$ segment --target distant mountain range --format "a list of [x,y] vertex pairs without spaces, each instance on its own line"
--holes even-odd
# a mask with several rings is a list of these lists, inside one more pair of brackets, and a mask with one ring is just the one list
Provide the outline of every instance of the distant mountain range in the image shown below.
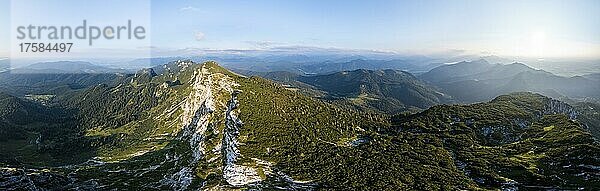
[[[388,113],[395,113],[412,109],[424,109],[434,105],[445,103],[468,103],[488,101],[499,95],[515,92],[527,91],[540,93],[555,98],[565,100],[584,100],[600,98],[599,75],[593,74],[583,76],[569,77],[558,76],[542,70],[534,69],[522,63],[492,64],[483,59],[468,62],[464,61],[452,64],[437,64],[436,67],[416,77],[407,72],[398,70],[370,70],[364,69],[350,70],[325,74],[298,74],[284,71],[270,72],[259,72],[244,70],[234,70],[246,75],[256,75],[291,85],[318,97],[324,96],[310,89],[326,92],[328,98],[346,104],[374,109]],[[325,66],[331,70],[320,68],[320,72],[341,70],[351,68],[386,66],[379,62],[372,63],[368,60],[355,60],[342,64],[338,63]],[[386,62],[388,67],[402,65],[395,65],[390,62]],[[497,61],[501,58],[489,58]]]
[[558,98],[567,98],[580,99],[588,97],[600,98],[600,83],[596,80],[595,75],[570,77],[566,77],[558,76],[542,70],[537,70],[521,63],[503,64],[491,64],[482,59],[470,62],[462,62],[454,64],[441,66],[419,76],[422,79],[440,88],[445,92],[459,101],[469,103],[489,100],[498,95],[514,92],[525,91],[538,92],[551,97]]
[[8,69],[3,72],[0,70],[0,91],[8,93],[17,96],[22,96],[33,93],[54,94],[59,94],[71,91],[85,88],[103,83],[107,84],[111,84],[123,79],[130,75],[128,71],[100,66],[88,62],[74,61],[61,61],[57,62],[48,62],[38,63],[23,67],[14,69]]
[[[503,57],[492,55],[483,56],[473,55],[466,55],[457,53],[437,54],[425,56],[421,55],[406,55],[390,52],[360,51],[329,49],[319,49],[303,47],[290,47],[273,50],[202,50],[190,49],[189,55],[157,57],[115,61],[105,60],[87,60],[95,65],[105,68],[87,68],[83,69],[71,68],[66,72],[102,72],[108,68],[120,71],[125,70],[132,73],[143,68],[149,68],[165,64],[173,60],[190,60],[200,62],[208,60],[217,61],[227,68],[234,70],[245,70],[263,72],[285,71],[304,75],[323,74],[360,69],[376,70],[389,69],[408,71],[414,75],[419,75],[444,64],[480,59],[484,59],[493,64],[508,64],[516,62],[525,63],[531,67],[548,71],[561,76],[585,75],[593,73],[600,73],[599,60],[562,60],[550,59],[544,60],[536,59]],[[15,60],[13,67],[32,65],[31,61],[23,60]]]
[[324,74],[342,71],[348,71],[360,69],[374,70],[387,69],[402,70],[410,72],[416,74],[426,72],[438,66],[443,65],[440,63],[430,63],[412,60],[376,60],[356,59],[345,62],[334,62],[330,61],[319,63],[314,64],[304,65],[300,67],[301,71],[311,73]]
[[0,73],[4,72],[9,70],[10,66],[9,60],[7,59],[0,59]]
[[70,73],[127,73],[126,70],[119,69],[115,69],[107,67],[96,65],[89,62],[79,61],[58,61],[56,62],[44,62],[32,64],[24,67],[16,68],[11,70],[12,73],[27,73],[50,74],[56,74],[63,73],[61,74]]
[[[390,69],[410,71],[412,73],[423,73],[437,66],[441,65],[441,63],[429,63],[432,59],[424,58],[413,58],[386,60],[379,60],[356,57],[350,57],[338,58],[331,60],[320,61],[319,59],[310,59],[302,60],[302,55],[298,55],[293,58],[287,57],[275,57],[281,59],[275,59],[271,57],[265,58],[248,58],[241,60],[235,60],[216,58],[213,59],[224,63],[224,66],[230,68],[240,70],[245,70],[265,72],[284,71],[305,75],[320,74],[328,74],[343,71],[348,71],[360,69],[376,70],[385,69]],[[199,59],[192,59],[195,60],[206,60],[201,58]]]
[[236,70],[243,70],[263,72],[285,71],[300,74],[327,74],[342,71],[347,71],[359,69],[368,69],[372,70],[387,69],[405,70],[414,73],[422,73],[443,63],[440,59],[426,57],[424,56],[402,56],[389,53],[378,55],[364,55],[348,53],[304,53],[261,52],[253,54],[244,51],[240,51],[247,54],[235,54],[231,53],[227,54],[208,54],[205,56],[190,56],[168,57],[146,58],[123,62],[109,63],[112,68],[136,69],[147,68],[165,64],[169,61],[176,60],[189,60],[201,62],[201,61],[212,60],[219,62],[225,67]]
[[[314,91],[310,89],[328,92],[330,96],[353,98],[354,102],[369,105],[382,97],[391,98],[389,92],[396,92],[403,88],[412,90],[421,89],[414,94],[402,94],[387,102],[393,103],[385,112],[397,111],[411,107],[422,108],[441,103],[451,103],[449,100],[467,103],[491,100],[495,96],[512,92],[525,91],[538,92],[554,98],[573,99],[598,98],[600,94],[597,81],[600,77],[596,74],[590,74],[579,77],[563,77],[519,63],[513,63],[508,59],[495,56],[487,56],[482,59],[471,61],[466,61],[450,64],[439,62],[427,57],[407,57],[403,59],[378,60],[360,56],[319,56],[313,57],[302,54],[273,54],[275,55],[247,56],[223,55],[219,56],[196,56],[191,60],[217,60],[222,61],[224,66],[247,75],[256,75],[275,80],[291,82],[295,81],[293,85],[303,87],[302,90],[316,96],[322,96],[322,92]],[[390,78],[372,73],[364,79],[358,78],[351,78],[367,86],[377,86],[378,81],[394,81],[399,84],[406,82],[412,85],[393,87],[386,87],[382,90],[362,93],[357,87],[354,95],[339,96],[335,86],[325,86],[309,79],[332,74],[334,76],[350,71],[350,76],[354,76],[354,70],[383,71],[384,75],[388,69],[407,71],[425,81],[416,83],[415,79],[403,78]],[[101,66],[87,62],[72,61],[38,63],[12,70],[11,73],[48,74],[121,73],[132,73],[127,70]],[[173,58],[154,58],[150,59],[138,59],[125,63],[122,68],[153,67],[157,65],[161,66]],[[27,80],[22,77],[8,77],[4,73],[5,84],[19,85],[18,79]],[[340,79],[331,78],[330,82],[341,84]],[[92,79],[88,82],[107,82],[101,79]],[[364,97],[368,94],[375,97]],[[415,100],[411,97],[422,97]],[[174,57],[180,60],[184,57]],[[112,76],[108,74],[99,76]],[[401,97],[407,99],[397,99]]]

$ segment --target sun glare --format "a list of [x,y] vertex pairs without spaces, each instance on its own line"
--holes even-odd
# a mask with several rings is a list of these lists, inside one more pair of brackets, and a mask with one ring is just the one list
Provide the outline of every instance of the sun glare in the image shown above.
[[546,35],[544,31],[536,31],[531,33],[530,42],[530,50],[533,55],[539,58],[545,57],[544,56],[544,50],[547,43]]

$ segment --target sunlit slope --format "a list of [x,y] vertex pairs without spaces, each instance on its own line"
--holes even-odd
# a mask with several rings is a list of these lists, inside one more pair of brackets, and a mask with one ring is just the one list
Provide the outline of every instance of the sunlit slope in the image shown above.
[[[303,156],[309,157],[333,143],[343,145],[357,138],[360,132],[376,121],[385,124],[382,116],[360,116],[354,112],[340,109],[334,106],[286,89],[279,85],[256,77],[248,78],[234,74],[211,62],[200,64],[185,62],[173,62],[163,67],[139,72],[129,83],[119,85],[115,87],[98,86],[89,90],[73,101],[72,105],[80,109],[80,117],[85,120],[86,136],[97,138],[98,155],[97,159],[108,162],[132,160],[135,156],[143,158],[166,152],[178,158],[177,167],[166,168],[164,173],[173,173],[169,178],[156,180],[162,183],[157,187],[168,186],[183,188],[190,186],[198,186],[201,182],[211,185],[245,186],[251,184],[287,184],[294,185],[296,176],[286,174],[284,166],[278,167],[279,163],[290,162],[300,162]],[[191,180],[187,183],[179,182],[182,178]],[[311,183],[301,183],[310,186],[315,186]],[[310,181],[316,180],[298,177]]]

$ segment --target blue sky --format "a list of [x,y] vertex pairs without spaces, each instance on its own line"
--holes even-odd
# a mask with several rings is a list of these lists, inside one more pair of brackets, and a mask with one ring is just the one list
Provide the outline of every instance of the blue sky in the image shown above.
[[[474,54],[488,54],[535,57],[600,57],[600,1],[555,1],[551,0],[527,1],[506,0],[500,1],[477,1],[459,0],[437,1],[429,0],[407,1],[378,0],[370,1],[346,0],[342,1],[324,0],[285,1],[277,0],[251,1],[162,1],[156,0],[151,2],[151,46],[162,49],[180,49],[189,48],[212,49],[265,49],[281,46],[306,46],[391,51],[403,53],[425,54],[458,50]],[[1,0],[0,11],[3,15],[0,21],[2,44],[8,44],[9,27],[7,19],[9,10],[8,0]],[[89,12],[84,14],[93,15],[107,14],[112,11],[99,9],[97,13]],[[63,5],[75,9],[79,6],[91,6],[79,3]],[[8,48],[2,45],[0,55],[6,55]]]

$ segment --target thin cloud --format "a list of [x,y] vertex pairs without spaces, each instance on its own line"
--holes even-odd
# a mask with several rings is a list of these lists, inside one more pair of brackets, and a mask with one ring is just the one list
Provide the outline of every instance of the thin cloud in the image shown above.
[[244,42],[258,48],[272,48],[270,47],[285,45],[285,43],[269,41],[246,41]]
[[182,12],[194,12],[199,11],[199,9],[195,7],[191,6],[186,6],[188,7],[184,7],[179,9],[181,13]]
[[198,41],[200,41],[204,39],[205,38],[205,34],[201,32],[197,32],[195,35],[195,39]]

